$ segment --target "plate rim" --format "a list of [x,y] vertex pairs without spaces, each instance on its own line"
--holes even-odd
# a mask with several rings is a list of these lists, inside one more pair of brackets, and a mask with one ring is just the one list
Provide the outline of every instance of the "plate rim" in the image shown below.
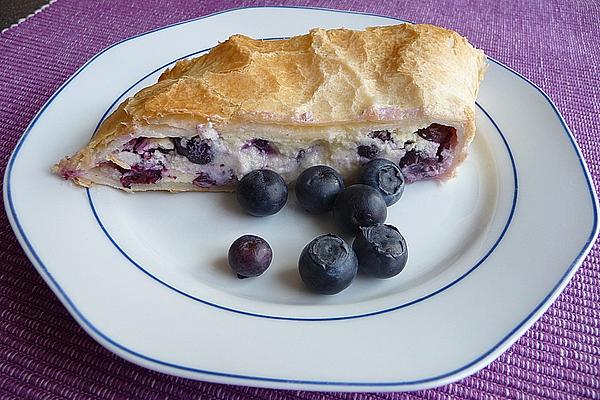
[[[302,380],[264,377],[205,370],[197,368],[183,366],[159,360],[129,349],[102,333],[81,313],[47,269],[29,241],[20,223],[13,204],[10,183],[14,162],[23,143],[39,118],[47,108],[69,83],[96,59],[110,49],[123,43],[149,34],[176,26],[197,21],[222,14],[251,9],[290,9],[313,10],[380,17],[405,22],[411,22],[396,17],[364,12],[305,6],[249,6],[227,9],[153,29],[119,41],[105,48],[93,56],[78,69],[56,90],[35,115],[19,139],[8,161],[4,176],[3,191],[4,204],[7,216],[16,237],[31,262],[47,284],[83,329],[101,345],[121,357],[134,363],[160,372],[201,379],[198,375],[205,377],[218,377],[223,379],[213,379],[212,382],[284,388],[297,387],[310,390],[386,390],[410,390],[433,387],[454,381],[469,375],[486,366],[521,336],[518,332],[523,332],[532,325],[553,302],[577,270],[594,243],[599,231],[598,216],[598,199],[590,172],[576,140],[556,106],[547,94],[533,82],[516,71],[491,57],[487,58],[535,88],[547,102],[558,118],[574,150],[583,173],[592,202],[593,222],[591,231],[581,250],[546,296],[535,306],[529,314],[491,348],[472,361],[449,372],[432,377],[409,381],[387,382],[357,382]],[[178,374],[170,371],[183,371]]]

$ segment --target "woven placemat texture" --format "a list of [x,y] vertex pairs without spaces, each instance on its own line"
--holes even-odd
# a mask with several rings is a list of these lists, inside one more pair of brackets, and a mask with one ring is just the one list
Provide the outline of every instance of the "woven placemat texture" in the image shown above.
[[[240,0],[211,1],[151,0],[105,2],[74,0],[59,0],[46,9],[0,35],[0,173],[4,174],[9,155],[31,119],[49,97],[73,72],[98,51],[117,41],[153,28],[233,7],[264,5],[305,5],[380,13],[419,22],[433,23],[458,30],[489,55],[503,62],[529,78],[547,92],[559,108],[576,137],[591,170],[597,188],[600,181],[600,22],[600,7],[596,2],[546,1],[515,2],[511,1],[410,1],[380,0],[373,2],[330,0],[279,2]],[[432,390],[410,393],[366,394],[344,394],[279,391],[203,383],[172,377],[137,367],[113,355],[94,342],[74,321],[37,274],[19,246],[2,209],[0,213],[0,399],[166,399],[333,399],[383,399],[600,398],[600,248],[596,245],[564,292],[535,325],[502,356],[482,371],[457,383]]]
[[4,29],[10,26],[15,25],[37,12],[39,12],[42,8],[48,4],[49,0],[0,0],[0,32],[6,30]]

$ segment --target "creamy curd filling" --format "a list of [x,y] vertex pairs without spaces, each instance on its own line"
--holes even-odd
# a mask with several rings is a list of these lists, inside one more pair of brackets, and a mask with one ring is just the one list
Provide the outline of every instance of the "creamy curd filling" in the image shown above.
[[314,165],[329,165],[344,174],[355,170],[357,166],[376,158],[384,158],[397,162],[409,183],[442,175],[451,165],[457,140],[455,128],[434,123],[428,127],[409,134],[393,130],[380,130],[372,131],[358,142],[335,140],[331,142],[315,141],[306,146],[283,145],[260,138],[254,138],[243,142],[229,143],[219,137],[214,130],[201,132],[196,136],[189,138],[135,138],[109,156],[108,161],[98,167],[120,181],[123,187],[129,188],[135,184],[151,184],[162,181],[190,183],[203,188],[232,185],[252,170],[264,168],[271,169],[279,173],[288,181],[292,181],[305,169]]

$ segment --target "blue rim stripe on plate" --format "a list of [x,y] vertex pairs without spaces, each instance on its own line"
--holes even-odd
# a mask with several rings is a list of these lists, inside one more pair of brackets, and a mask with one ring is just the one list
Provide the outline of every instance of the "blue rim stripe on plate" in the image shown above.
[[558,290],[572,273],[592,244],[598,231],[598,203],[586,164],[572,134],[551,99],[531,81],[509,67],[493,59],[488,59],[520,78],[536,89],[544,97],[559,119],[580,163],[592,202],[593,220],[592,230],[581,250],[552,289],[532,311],[497,343],[490,349],[472,361],[456,369],[433,377],[410,381],[384,382],[356,382],[301,380],[273,378],[225,373],[188,367],[163,361],[149,357],[123,346],[101,332],[78,310],[76,306],[49,272],[31,244],[20,223],[14,206],[11,189],[12,172],[15,160],[22,146],[36,122],[47,108],[69,83],[97,58],[111,48],[133,39],[167,28],[200,20],[217,15],[245,9],[270,8],[295,9],[310,9],[340,13],[367,15],[403,21],[397,18],[368,13],[310,7],[278,6],[264,7],[256,6],[226,10],[149,31],[113,44],[94,56],[69,78],[51,97],[36,115],[17,144],[8,164],[5,177],[5,201],[8,203],[12,226],[27,252],[31,254],[46,281],[50,283],[53,290],[77,319],[83,322],[87,331],[106,341],[103,345],[109,344],[130,355],[155,364],[185,371],[212,376],[217,376],[252,381],[272,382],[309,385],[364,387],[396,387],[436,382],[461,373],[476,365],[502,346],[517,339],[514,335],[524,326],[533,323],[535,314],[549,305],[548,301],[558,294]]
[[[492,254],[504,237],[511,223],[516,207],[518,195],[518,177],[516,165],[511,149],[504,135],[492,117],[480,104],[476,103],[493,125],[499,134],[507,150],[511,163],[514,187],[511,208],[506,222],[498,238],[487,252],[470,268],[462,275],[440,288],[428,294],[408,302],[381,310],[360,314],[332,317],[292,317],[262,314],[240,310],[208,301],[190,294],[170,284],[153,274],[146,268],[134,260],[116,241],[111,235],[102,221],[94,203],[90,188],[85,189],[90,207],[95,219],[102,231],[119,252],[132,264],[151,279],[183,296],[200,303],[220,309],[248,316],[280,320],[301,321],[333,321],[360,318],[377,315],[401,309],[424,301],[444,291],[458,283],[478,268]],[[131,89],[153,74],[182,59],[190,57],[206,51],[211,48],[193,52],[178,58],[155,69],[138,80],[130,86],[116,98],[104,113],[96,126],[94,134],[100,126],[102,122],[111,111]],[[283,38],[266,38],[262,40],[275,40]]]

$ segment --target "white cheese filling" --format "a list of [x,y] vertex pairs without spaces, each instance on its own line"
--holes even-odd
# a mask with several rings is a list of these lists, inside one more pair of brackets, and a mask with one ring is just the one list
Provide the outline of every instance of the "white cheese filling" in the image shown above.
[[327,141],[315,141],[309,144],[285,145],[256,138],[250,141],[226,141],[220,138],[213,129],[207,129],[198,135],[210,146],[211,158],[207,164],[192,163],[186,156],[179,153],[170,138],[150,138],[138,139],[134,146],[131,141],[121,149],[112,153],[107,159],[123,171],[140,169],[161,170],[160,179],[165,182],[191,183],[203,187],[231,185],[253,170],[266,168],[276,171],[288,182],[295,180],[302,171],[314,165],[329,165],[344,175],[352,175],[358,166],[367,162],[372,158],[385,158],[398,163],[407,152],[413,150],[431,158],[435,157],[440,144],[423,138],[416,133],[402,133],[398,130],[386,131],[387,137],[365,136],[359,142],[339,140]]

